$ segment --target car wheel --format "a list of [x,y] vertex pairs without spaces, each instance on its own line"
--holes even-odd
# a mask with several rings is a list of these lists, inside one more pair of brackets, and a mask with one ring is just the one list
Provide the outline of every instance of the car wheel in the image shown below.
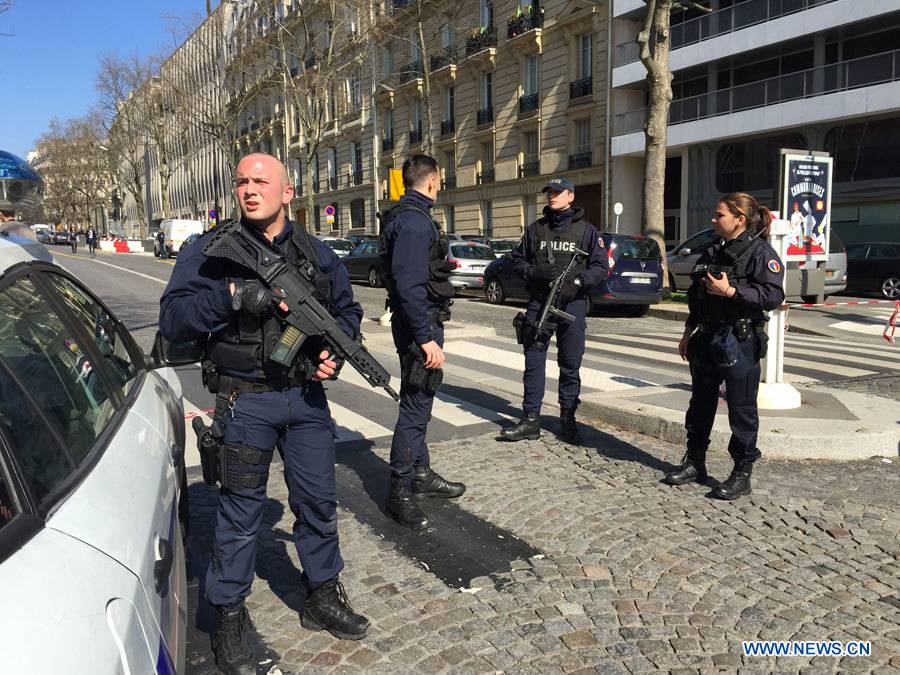
[[369,269],[368,280],[370,287],[375,288],[379,288],[382,284],[381,275],[377,268],[373,267]]
[[645,304],[639,305],[633,305],[629,306],[628,312],[630,316],[637,317],[643,317],[648,313],[650,306]]
[[598,305],[592,299],[590,295],[586,294],[585,297],[585,312],[586,316],[591,316],[596,314],[598,309]]
[[488,302],[492,304],[502,304],[505,298],[505,296],[502,284],[499,279],[491,279],[485,289],[485,297]]
[[805,295],[801,296],[803,303],[808,304],[821,304],[824,300],[824,294],[820,295]]
[[900,299],[900,277],[892,275],[892,276],[887,277],[882,281],[881,290],[883,296],[890,300],[896,300]]

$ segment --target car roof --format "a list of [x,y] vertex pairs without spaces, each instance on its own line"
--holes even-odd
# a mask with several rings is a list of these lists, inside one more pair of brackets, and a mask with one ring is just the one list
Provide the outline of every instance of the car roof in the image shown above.
[[0,275],[4,274],[6,270],[18,263],[39,260],[53,263],[53,258],[48,249],[34,239],[30,230],[27,226],[17,223],[5,230],[0,227]]

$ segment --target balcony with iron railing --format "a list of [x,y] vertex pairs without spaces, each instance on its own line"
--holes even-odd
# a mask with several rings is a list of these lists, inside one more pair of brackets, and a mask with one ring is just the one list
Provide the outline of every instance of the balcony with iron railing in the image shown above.
[[441,138],[446,138],[455,135],[455,119],[450,119],[441,121],[440,132]]
[[421,144],[422,140],[422,134],[421,129],[414,129],[409,131],[409,145],[413,146]]
[[592,162],[592,151],[582,151],[568,156],[568,165],[570,170],[586,168],[591,166]]
[[393,150],[394,146],[394,140],[392,136],[390,137],[386,137],[382,139],[382,152],[389,152]]
[[409,63],[399,71],[398,78],[401,85],[422,77],[424,68],[421,60],[417,60]]
[[332,175],[334,176],[329,176],[328,181],[328,186],[330,190],[338,190],[338,179],[337,175]]
[[439,52],[431,56],[429,61],[431,71],[436,71],[449,65],[455,64],[457,60],[456,49],[454,46],[449,46],[444,48]]
[[403,9],[413,4],[414,0],[392,0],[392,5],[393,9]]
[[522,163],[519,168],[519,175],[521,178],[539,175],[540,171],[540,159],[529,159]]
[[361,185],[363,182],[363,173],[362,169],[357,169],[352,171],[347,174],[347,183],[348,187]]
[[[670,49],[673,51],[685,46],[701,42],[778,18],[833,2],[836,0],[746,0],[735,4],[689,20],[684,22],[670,25]],[[616,46],[615,66],[620,66],[640,61],[640,48],[637,42],[632,40]]]
[[538,93],[524,95],[519,98],[519,114],[523,115],[534,112],[539,109],[539,95]]
[[250,131],[252,132],[258,130],[260,126],[260,122],[253,122],[250,126]]
[[495,25],[476,29],[475,34],[466,39],[466,57],[471,56],[489,48],[495,48],[497,45],[497,33]]
[[543,26],[543,12],[535,2],[534,4],[529,6],[527,10],[520,15],[509,19],[508,24],[507,38],[512,39],[527,32]]
[[445,175],[441,182],[441,190],[451,189],[455,189],[457,186],[457,178],[455,174],[450,175]]
[[495,166],[483,166],[481,172],[477,176],[477,183],[482,184],[493,183],[495,180]]
[[[864,87],[900,81],[900,49],[786,74],[758,81],[680,99],[673,100],[670,107],[668,125],[673,125],[814,97]],[[642,131],[646,115],[646,108],[616,114],[614,135],[622,135]],[[823,106],[822,113],[827,116],[828,108]]]
[[478,126],[486,125],[493,122],[493,107],[487,107],[477,111],[476,118]]
[[570,82],[570,100],[578,99],[584,97],[592,95],[592,76],[588,76],[572,82]]

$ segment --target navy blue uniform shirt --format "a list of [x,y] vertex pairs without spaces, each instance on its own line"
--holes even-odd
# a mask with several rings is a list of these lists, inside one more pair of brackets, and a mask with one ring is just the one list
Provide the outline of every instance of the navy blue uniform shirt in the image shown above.
[[[408,324],[414,339],[420,346],[436,338],[432,333],[428,314],[440,307],[441,303],[430,298],[427,289],[430,272],[429,263],[429,251],[437,240],[434,224],[424,215],[414,210],[406,210],[394,217],[386,229],[387,244],[391,253],[391,269],[394,291],[391,300],[398,304],[404,319]],[[414,190],[408,189],[399,203],[411,203],[428,212],[434,207],[434,201]]]
[[[608,260],[606,248],[599,246],[600,235],[592,224],[586,222],[585,233],[578,248],[591,254],[583,276],[584,286],[588,288],[594,287],[608,278]],[[536,252],[538,248],[537,221],[528,226],[517,247],[512,250],[511,255],[514,267],[526,280],[530,269],[536,263]],[[544,210],[544,218],[549,220],[551,232],[567,232],[573,227],[574,223],[583,219],[583,209],[576,207],[556,212],[546,206]]]
[[[179,254],[167,286],[160,300],[160,332],[167,339],[174,342],[186,341],[220,331],[227,326],[233,313],[230,294],[225,276],[225,259],[208,257],[201,252],[212,233],[207,233],[192,245],[184,248]],[[336,321],[347,335],[354,339],[358,334],[363,311],[359,303],[354,300],[348,272],[331,249],[318,239],[313,238],[322,272],[328,275],[331,281],[331,303]],[[284,230],[273,240],[274,247],[280,251],[288,244],[294,225],[286,220]],[[245,230],[268,242],[255,226],[251,224],[245,226]]]
[[[746,285],[736,286],[734,280],[730,280],[737,293],[727,301],[738,303],[739,309],[749,318],[761,311],[770,311],[781,305],[784,300],[783,284],[784,276],[784,264],[768,242],[762,241],[748,256],[746,271],[747,273]],[[751,236],[750,231],[746,231],[730,242],[719,239],[700,256],[696,264],[710,264],[715,262],[718,252],[722,249]],[[686,326],[693,329],[699,322],[700,314],[696,302],[691,302],[689,316],[686,322]],[[689,291],[688,298],[696,298],[699,294]],[[694,280],[692,286],[704,282]]]

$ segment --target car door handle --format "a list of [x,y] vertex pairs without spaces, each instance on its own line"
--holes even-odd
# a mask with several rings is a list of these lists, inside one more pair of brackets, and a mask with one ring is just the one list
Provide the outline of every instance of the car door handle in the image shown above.
[[166,539],[161,538],[157,538],[156,547],[156,554],[157,558],[154,567],[155,590],[159,595],[168,585],[168,581],[174,559],[174,552],[173,548]]

